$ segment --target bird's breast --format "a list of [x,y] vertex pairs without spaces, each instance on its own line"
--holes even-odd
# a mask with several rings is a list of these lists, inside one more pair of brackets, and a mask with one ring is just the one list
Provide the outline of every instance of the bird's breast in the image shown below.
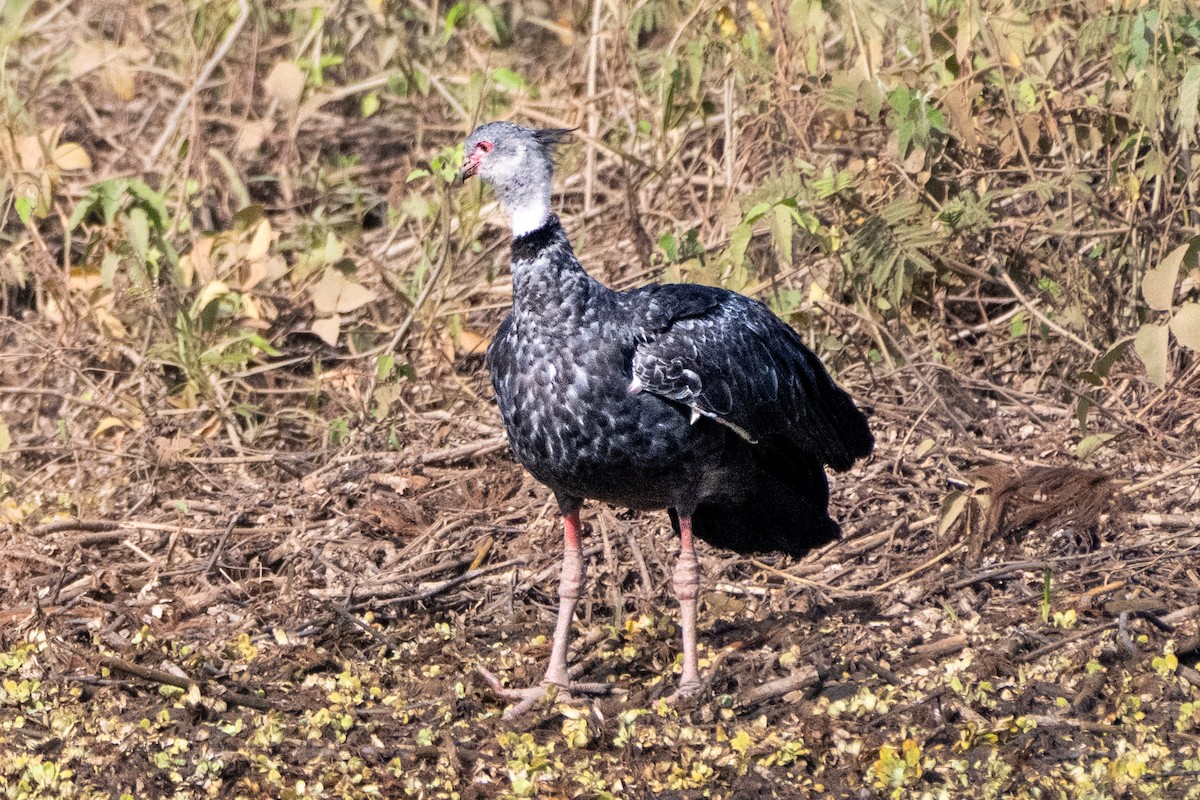
[[696,460],[697,450],[712,445],[696,434],[686,410],[651,394],[630,392],[633,346],[600,323],[573,328],[526,325],[518,318],[495,343],[491,364],[493,385],[514,453],[533,475],[556,491],[637,507],[660,507],[673,504],[671,494],[685,477],[678,474]]

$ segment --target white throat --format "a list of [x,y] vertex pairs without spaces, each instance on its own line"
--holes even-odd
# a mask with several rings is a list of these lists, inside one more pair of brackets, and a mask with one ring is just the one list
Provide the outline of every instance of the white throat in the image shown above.
[[506,209],[511,219],[512,234],[514,238],[536,231],[545,224],[550,214],[550,208],[549,197],[532,197],[516,207]]

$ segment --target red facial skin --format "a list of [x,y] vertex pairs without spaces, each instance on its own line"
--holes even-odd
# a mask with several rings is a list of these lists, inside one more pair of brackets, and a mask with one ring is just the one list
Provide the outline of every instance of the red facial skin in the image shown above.
[[493,142],[485,140],[478,143],[472,152],[466,156],[465,160],[460,172],[463,178],[474,176],[478,171],[483,157],[493,149]]

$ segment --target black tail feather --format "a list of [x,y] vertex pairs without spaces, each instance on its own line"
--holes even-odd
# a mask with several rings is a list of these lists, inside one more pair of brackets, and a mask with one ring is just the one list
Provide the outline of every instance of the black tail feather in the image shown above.
[[[812,458],[799,461],[781,456],[777,451],[764,450],[755,454],[761,471],[752,492],[739,502],[731,504],[701,503],[692,516],[693,533],[711,545],[743,553],[780,552],[798,557],[840,537],[840,527],[828,514],[828,482],[822,466]],[[677,511],[669,510],[674,531],[679,532]]]

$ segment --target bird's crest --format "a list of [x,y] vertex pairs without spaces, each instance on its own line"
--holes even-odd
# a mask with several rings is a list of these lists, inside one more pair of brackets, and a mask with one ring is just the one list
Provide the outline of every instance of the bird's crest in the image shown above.
[[551,150],[559,144],[570,138],[575,129],[534,129],[532,132],[538,143],[549,150]]

